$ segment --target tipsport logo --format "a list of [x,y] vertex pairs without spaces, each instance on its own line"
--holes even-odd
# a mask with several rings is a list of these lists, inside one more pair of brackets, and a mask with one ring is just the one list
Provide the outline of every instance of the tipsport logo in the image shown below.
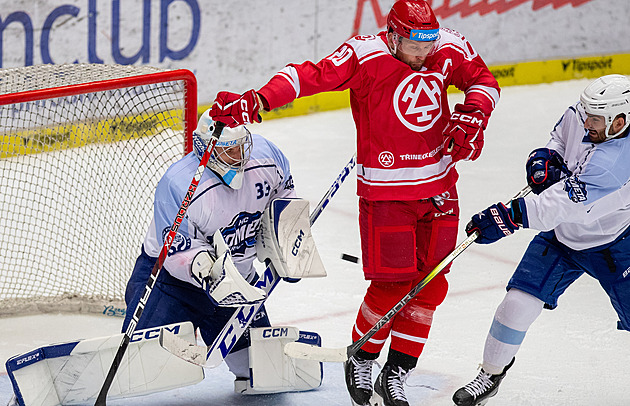
[[252,213],[242,212],[236,215],[232,220],[229,225],[221,230],[221,233],[226,243],[230,248],[231,254],[235,257],[244,256],[247,249],[250,248],[254,248],[256,243],[256,234],[259,228],[262,215],[261,212]]
[[424,30],[412,29],[410,33],[410,39],[417,41],[433,41],[437,40],[439,33],[439,29],[428,30]]

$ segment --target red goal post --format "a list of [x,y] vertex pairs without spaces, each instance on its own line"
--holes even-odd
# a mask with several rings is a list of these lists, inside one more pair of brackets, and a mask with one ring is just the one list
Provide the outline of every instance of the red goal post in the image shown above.
[[0,315],[65,311],[124,315],[124,290],[151,220],[153,196],[158,180],[168,167],[192,149],[192,133],[197,123],[197,86],[194,74],[187,70],[167,70],[144,66],[88,64],[42,65],[0,70]]

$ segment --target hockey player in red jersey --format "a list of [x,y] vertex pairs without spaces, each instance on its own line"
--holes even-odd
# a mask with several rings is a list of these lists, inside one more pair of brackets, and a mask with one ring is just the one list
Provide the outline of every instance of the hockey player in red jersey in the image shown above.
[[[478,159],[483,145],[483,133],[490,115],[499,99],[499,86],[482,59],[462,35],[450,29],[441,28],[430,6],[424,0],[399,0],[392,6],[387,19],[387,30],[374,35],[361,35],[349,39],[330,55],[316,63],[289,64],[258,91],[250,90],[241,95],[228,92],[219,92],[211,110],[212,117],[230,126],[261,120],[259,111],[280,107],[298,98],[322,92],[349,90],[352,112],[357,131],[357,187],[363,270],[370,283],[351,335],[355,341],[366,332],[455,247],[459,218],[456,161]],[[371,397],[382,397],[385,405],[408,405],[403,387],[405,377],[415,366],[427,339],[435,309],[444,300],[447,291],[446,270],[437,276],[345,364],[347,386],[354,404],[368,405]],[[391,341],[387,360],[374,385],[372,381],[372,365],[390,335]],[[445,89],[453,85],[466,93],[464,103],[456,105],[451,115]]]

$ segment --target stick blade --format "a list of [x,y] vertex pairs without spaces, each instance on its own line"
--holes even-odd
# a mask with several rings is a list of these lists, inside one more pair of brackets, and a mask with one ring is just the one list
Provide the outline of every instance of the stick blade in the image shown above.
[[341,363],[347,361],[348,358],[347,353],[347,347],[339,348],[326,348],[299,342],[290,342],[285,345],[284,352],[287,356],[294,358],[318,361],[323,362],[334,362]]
[[179,337],[172,332],[163,328],[160,329],[159,340],[160,346],[176,356],[190,363],[201,366],[205,366],[206,360],[206,354],[207,348],[204,346],[199,346]]

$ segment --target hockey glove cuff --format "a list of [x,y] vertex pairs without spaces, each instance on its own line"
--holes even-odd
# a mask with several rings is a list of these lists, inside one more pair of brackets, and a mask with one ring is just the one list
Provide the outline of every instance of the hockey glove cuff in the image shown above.
[[484,113],[476,106],[457,103],[448,123],[445,128],[444,132],[446,149],[444,154],[452,156],[453,161],[466,160],[474,161],[480,156],[484,143],[484,137],[483,132],[486,125],[486,118]]
[[474,215],[466,227],[466,232],[469,236],[476,232],[479,233],[475,242],[481,244],[489,244],[495,242],[504,237],[512,234],[520,228],[512,216],[511,209],[507,207],[502,203],[498,203],[489,207],[481,212]]
[[564,175],[569,176],[571,175],[561,155],[556,150],[545,148],[538,148],[531,152],[526,163],[526,173],[528,185],[531,187],[533,193],[538,194],[559,181]]
[[262,123],[262,118],[259,113],[261,107],[258,94],[252,89],[241,95],[224,91],[218,93],[212,106],[209,113],[213,120],[222,122],[231,128],[241,125],[248,124],[255,122]]

